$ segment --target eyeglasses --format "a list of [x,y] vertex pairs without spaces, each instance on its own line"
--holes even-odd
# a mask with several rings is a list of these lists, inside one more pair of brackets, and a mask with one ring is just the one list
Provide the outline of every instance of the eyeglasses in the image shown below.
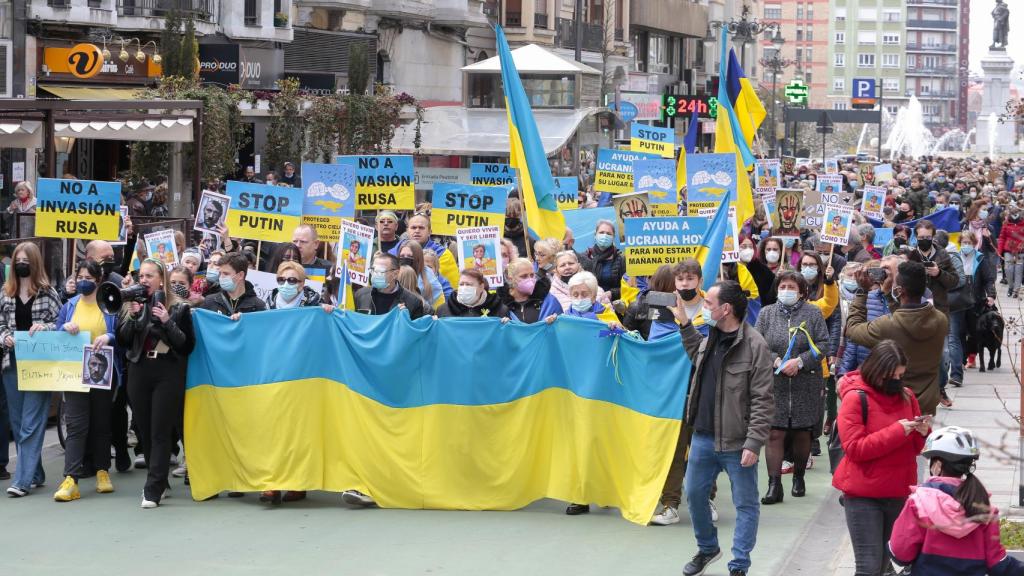
[[286,278],[284,277],[277,277],[276,279],[278,284],[281,285],[287,284],[292,285],[296,285],[301,281],[297,278],[291,277]]

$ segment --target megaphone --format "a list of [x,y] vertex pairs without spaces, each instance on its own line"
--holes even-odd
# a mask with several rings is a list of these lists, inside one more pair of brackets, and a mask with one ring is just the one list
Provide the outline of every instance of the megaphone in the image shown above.
[[145,303],[149,298],[146,287],[141,285],[134,285],[128,288],[123,289],[118,285],[112,282],[104,282],[97,290],[97,304],[102,311],[107,314],[119,314],[124,303],[127,302],[134,302]]

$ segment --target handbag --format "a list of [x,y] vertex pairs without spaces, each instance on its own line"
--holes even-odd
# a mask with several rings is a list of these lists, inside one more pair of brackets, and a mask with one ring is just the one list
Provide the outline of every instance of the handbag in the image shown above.
[[948,292],[948,305],[951,312],[958,312],[970,309],[975,306],[974,288],[974,281],[973,277],[967,277],[964,284],[961,288]]
[[[834,474],[839,464],[844,456],[844,452],[842,446],[839,431],[838,420],[833,426],[829,434],[828,449],[831,473]],[[860,398],[862,418],[862,424],[866,426],[868,415],[868,403],[866,391],[858,390],[858,394]]]

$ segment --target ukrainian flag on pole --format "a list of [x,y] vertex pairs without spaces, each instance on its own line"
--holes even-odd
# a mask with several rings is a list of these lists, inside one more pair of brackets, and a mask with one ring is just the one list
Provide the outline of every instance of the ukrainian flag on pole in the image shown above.
[[718,100],[718,111],[716,124],[715,153],[732,153],[736,154],[738,199],[736,209],[737,222],[742,223],[754,215],[752,189],[747,174],[748,168],[752,167],[755,159],[748,144],[741,124],[734,109],[729,93],[729,62],[727,48],[727,30],[722,26],[720,41],[721,45]]
[[502,80],[509,123],[510,165],[518,170],[519,183],[526,216],[526,224],[530,235],[536,238],[550,238],[563,239],[565,232],[565,220],[557,205],[553,192],[555,185],[528,99],[515,66],[511,52],[502,28],[498,25],[495,31],[500,60]]

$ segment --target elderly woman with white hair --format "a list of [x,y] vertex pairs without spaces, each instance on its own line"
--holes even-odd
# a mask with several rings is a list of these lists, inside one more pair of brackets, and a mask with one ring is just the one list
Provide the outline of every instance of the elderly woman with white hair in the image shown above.
[[600,289],[596,277],[590,272],[582,271],[572,276],[568,282],[569,293],[571,301],[569,306],[565,308],[565,315],[604,321],[618,326],[618,318],[613,309],[597,300]]
[[[575,275],[583,270],[577,253],[571,250],[564,250],[557,253],[554,258],[555,266],[554,272],[551,277],[551,288],[550,292],[559,302],[563,310],[568,310],[572,302],[568,281]],[[608,304],[610,300],[610,294],[598,286],[596,300],[604,304]]]
[[16,184],[14,188],[15,197],[7,209],[9,213],[14,214],[17,220],[14,226],[20,238],[34,237],[35,223],[34,218],[23,218],[17,215],[24,214],[30,214],[36,212],[36,198],[31,183],[27,181],[21,181]]

